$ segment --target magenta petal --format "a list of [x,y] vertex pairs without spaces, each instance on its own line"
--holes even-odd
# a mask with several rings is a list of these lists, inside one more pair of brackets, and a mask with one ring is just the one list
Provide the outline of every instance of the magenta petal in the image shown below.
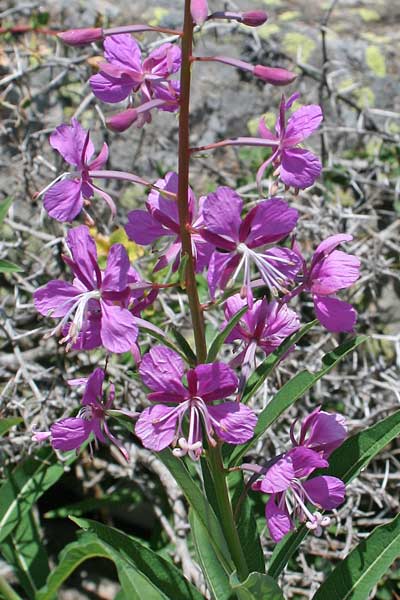
[[240,444],[244,443],[253,437],[254,433],[254,429],[257,423],[257,418],[254,412],[248,407],[238,402],[227,402],[216,406],[208,406],[208,411],[212,418],[218,422],[218,426],[213,420],[213,427],[219,437],[226,442],[232,444]]
[[236,391],[238,384],[238,379],[234,371],[228,365],[221,362],[214,362],[214,363],[198,365],[193,371],[197,379],[197,387],[196,394],[206,402],[210,402],[223,399],[232,394]]
[[90,86],[95,96],[104,102],[111,103],[117,103],[127,98],[134,88],[134,83],[127,75],[123,75],[119,78],[113,77],[103,73],[99,73],[89,78],[89,82]]
[[299,144],[312,134],[319,126],[323,120],[323,116],[321,108],[319,105],[308,105],[302,107],[294,112],[289,118],[286,127],[284,145],[287,146],[293,146]]
[[[72,255],[74,261],[76,265],[76,273],[78,277],[86,287],[95,289],[97,286],[97,280],[95,275],[95,271],[97,266],[97,251],[95,241],[91,236],[88,227],[84,225],[82,225],[69,230],[67,236],[67,243]],[[79,272],[83,275],[83,279],[79,276]]]
[[[229,242],[239,242],[239,231],[242,221],[241,214],[243,203],[239,195],[233,190],[227,187],[219,187],[215,192],[208,194],[204,202],[203,209],[203,217],[206,230],[205,235],[208,231],[221,238],[222,243],[225,239]],[[230,245],[227,249],[231,249]]]
[[280,508],[275,502],[275,497],[273,496],[268,501],[265,508],[265,514],[269,531],[272,538],[275,542],[279,542],[283,537],[293,529],[293,524],[288,513],[286,508]]
[[82,405],[94,405],[102,408],[101,402],[103,395],[102,388],[105,376],[103,369],[97,367],[89,377],[86,383],[85,391],[82,400]]
[[82,183],[80,179],[66,179],[56,183],[45,193],[44,200],[44,206],[50,217],[62,222],[70,222],[81,212],[83,205]]
[[102,168],[106,162],[107,162],[109,153],[108,151],[108,147],[106,143],[103,143],[102,149],[101,150],[97,157],[90,163],[89,168],[91,170],[98,170]]
[[113,35],[105,37],[104,46],[104,56],[106,60],[113,64],[121,66],[123,68],[133,69],[139,71],[141,70],[141,53],[139,45],[133,37],[128,33],[126,34]]
[[207,277],[211,299],[214,299],[216,291],[218,287],[223,288],[233,274],[240,261],[240,256],[230,253],[222,253],[215,251],[212,255],[210,261]]
[[160,237],[170,234],[170,232],[163,227],[153,216],[146,211],[142,210],[134,210],[128,213],[128,221],[129,221],[125,227],[125,230],[130,240],[133,240],[136,244],[145,245],[151,244]]
[[93,430],[92,423],[90,420],[83,419],[78,417],[79,418],[68,418],[55,422],[50,428],[52,439],[51,441],[53,448],[63,451],[68,451],[81,448],[80,447],[89,437]]
[[285,455],[269,468],[264,478],[261,482],[261,490],[266,493],[275,493],[282,492],[288,489],[295,476],[295,472],[293,467],[293,463],[289,455]]
[[290,207],[286,202],[279,198],[273,198],[269,200],[259,203],[252,212],[251,227],[250,232],[246,240],[246,245],[250,248],[254,248],[263,245],[277,242],[289,235],[296,225],[298,220],[298,211]]
[[[78,335],[76,342],[71,346],[75,350],[91,350],[99,347],[102,345],[102,341],[100,333],[101,329],[101,312],[92,312],[90,311],[87,316],[86,320],[84,322],[81,330]],[[63,328],[62,334],[65,336],[68,332],[68,326]]]
[[117,354],[129,351],[136,342],[138,331],[134,316],[126,309],[119,306],[106,304],[104,301],[101,301],[101,329],[100,333],[103,345],[108,350]]
[[[187,391],[183,386],[181,382],[185,369],[182,358],[174,351],[164,346],[158,345],[152,348],[143,358],[139,368],[139,372],[145,385],[153,391],[167,392],[171,392],[175,391],[179,396],[187,396]],[[177,397],[177,402],[181,399]]]
[[[141,440],[145,447],[155,451],[161,451],[173,442],[175,435],[179,413],[173,408],[161,405],[155,405],[155,406],[145,409],[138,418],[135,428],[135,433]],[[162,419],[162,422],[158,422]]]
[[34,304],[39,313],[45,316],[49,315],[55,318],[60,317],[64,317],[77,300],[77,296],[80,294],[80,290],[75,287],[71,284],[61,280],[52,280],[47,284],[34,292]]
[[311,275],[311,291],[316,294],[328,295],[351,286],[360,277],[360,261],[356,256],[337,250],[333,250],[327,257],[316,264],[313,269]]
[[309,448],[298,446],[291,450],[286,455],[291,462],[294,470],[295,477],[300,479],[309,475],[317,468],[325,468],[329,466],[328,462],[317,452]]
[[[301,257],[296,252],[284,247],[273,247],[264,252],[262,256],[266,258],[282,275],[282,281],[284,285],[288,285],[295,280],[296,277],[302,268],[303,264]],[[263,276],[262,269],[259,273]],[[268,280],[265,281],[268,285]]]
[[328,510],[335,508],[343,503],[346,489],[344,482],[335,477],[329,476],[319,476],[307,481],[302,484],[312,503],[319,507]]
[[111,248],[108,255],[106,268],[103,275],[102,291],[122,292],[126,290],[128,283],[128,273],[130,269],[130,261],[125,247],[121,244],[114,244]]
[[314,306],[316,315],[321,324],[329,331],[334,332],[353,332],[357,317],[357,312],[352,305],[334,297],[330,297],[314,295]]
[[345,242],[350,242],[353,238],[353,236],[349,234],[337,234],[328,237],[323,241],[319,244],[313,256],[311,267],[311,270],[317,262],[321,260],[332,252],[336,247]]
[[275,135],[268,129],[265,123],[265,119],[266,118],[262,117],[259,122],[258,127],[258,132],[259,136],[266,139],[271,141],[275,144],[278,140],[279,141]]
[[318,452],[323,452],[323,457],[327,458],[335,449],[341,445],[347,436],[347,429],[345,424],[345,420],[343,416],[335,413],[329,413],[322,411],[318,408],[303,421],[301,429],[301,435],[305,438],[303,442],[306,446]]
[[318,157],[311,152],[301,148],[290,148],[282,150],[281,159],[280,178],[285,185],[296,188],[304,189],[313,185],[316,180],[319,176],[322,170],[322,165]]
[[83,166],[84,162],[89,161],[94,152],[94,147],[89,137],[89,139],[86,147],[85,160],[82,162],[82,154],[87,136],[87,132],[74,117],[71,121],[71,125],[63,124],[56,128],[56,130],[51,134],[49,139],[51,146],[59,152],[66,162],[79,168]]
[[145,72],[149,72],[162,78],[166,78],[180,69],[181,63],[181,49],[175,44],[165,43],[150,52],[149,56],[143,61],[143,69]]

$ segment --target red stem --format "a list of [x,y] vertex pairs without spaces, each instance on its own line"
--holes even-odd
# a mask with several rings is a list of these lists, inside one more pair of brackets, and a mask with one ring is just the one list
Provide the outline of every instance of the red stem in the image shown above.
[[182,258],[187,257],[185,280],[195,340],[197,359],[198,363],[204,363],[207,355],[203,315],[199,299],[195,271],[195,265],[193,257],[190,228],[190,218],[188,201],[190,152],[189,139],[189,123],[190,113],[189,109],[190,99],[191,71],[191,64],[193,40],[193,23],[190,8],[190,0],[185,0],[185,9],[182,42],[182,60],[180,84],[179,144],[178,150],[179,156],[178,172],[179,176],[178,193],[177,197],[182,245]]

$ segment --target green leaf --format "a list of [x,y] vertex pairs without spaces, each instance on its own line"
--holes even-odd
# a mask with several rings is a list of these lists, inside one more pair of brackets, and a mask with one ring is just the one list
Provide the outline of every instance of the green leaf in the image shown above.
[[[400,409],[365,431],[360,432],[346,440],[342,445],[333,452],[329,459],[330,469],[318,472],[340,478],[347,484],[353,480],[370,461],[386,446],[400,434]],[[278,577],[293,554],[307,535],[309,530],[303,525],[296,531],[285,537],[275,548],[271,558],[268,573],[274,578]]]
[[49,572],[48,557],[39,533],[32,511],[28,511],[20,521],[14,530],[0,545],[0,552],[3,556],[8,564],[12,566],[14,571],[17,576],[19,584],[23,587],[28,597],[33,599],[38,589],[44,585]]
[[298,331],[287,337],[281,345],[261,363],[250,377],[243,391],[242,402],[247,403],[251,397],[255,394],[279,362],[284,354],[295,344],[299,341],[314,327],[317,321],[315,320],[306,324]]
[[0,226],[4,220],[13,201],[13,197],[8,197],[0,203]]
[[[250,572],[265,572],[265,562],[263,550],[261,544],[253,509],[253,504],[247,492],[240,507],[240,513],[236,519],[239,536],[248,567]],[[244,490],[244,483],[243,472],[236,471],[229,474],[229,482],[231,487],[234,478],[234,493],[232,501],[233,506],[235,507]]]
[[23,418],[19,417],[11,417],[9,418],[5,418],[0,420],[0,437],[1,437],[7,433],[12,427],[21,423],[24,421]]
[[211,544],[220,562],[223,566],[227,573],[233,573],[234,567],[231,556],[220,524],[210,503],[204,495],[202,491],[193,479],[187,469],[182,460],[174,456],[169,448],[159,453],[159,457],[172,474],[200,522],[209,534]]
[[142,580],[142,583],[146,582],[153,595],[143,592],[143,587],[139,585],[140,598],[158,598],[180,600],[203,600],[202,596],[193,585],[187,581],[177,567],[154,552],[133,538],[116,529],[104,525],[91,520],[76,518],[71,518],[77,525],[94,533],[112,552],[117,554],[118,558],[138,572]]
[[2,259],[0,259],[0,272],[5,273],[19,272],[24,270],[22,268],[9,261]]
[[233,595],[232,589],[230,583],[229,576],[221,564],[210,542],[210,538],[208,530],[204,527],[192,509],[190,509],[189,518],[194,544],[198,560],[210,591],[214,600],[231,600]]
[[93,535],[83,534],[78,540],[67,545],[60,554],[57,565],[53,568],[48,578],[45,586],[38,592],[35,600],[54,600],[58,590],[65,580],[78,568],[80,564],[86,560],[97,557],[111,559],[107,549]]
[[319,380],[328,373],[344,358],[361,344],[368,339],[367,336],[357,336],[357,337],[347,341],[334,350],[323,356],[322,361],[323,367],[315,373],[305,370],[301,371],[285,384],[277,393],[259,415],[253,438],[245,444],[237,447],[230,453],[229,466],[233,466],[237,464],[247,452],[250,447],[254,445],[278,417]]
[[372,589],[389,568],[392,563],[400,556],[400,513],[390,522],[375,528],[371,534],[366,539],[361,541],[358,545],[331,573],[313,596],[313,600],[325,600],[330,597],[339,600],[365,600]]
[[56,482],[64,474],[64,465],[70,465],[76,458],[76,454],[72,452],[65,463],[61,463],[51,447],[40,448],[36,454],[21,463],[9,474],[7,480],[0,488],[0,543],[14,530],[20,521],[42,494]]
[[181,333],[174,327],[171,330],[173,336],[174,336],[175,340],[179,347],[181,349],[190,365],[196,365],[197,359],[195,354],[187,341]]
[[208,363],[213,362],[217,357],[219,351],[228,336],[237,324],[248,309],[248,306],[245,306],[233,316],[224,328],[213,340],[208,351],[206,361]]
[[263,599],[268,600],[285,600],[282,592],[275,580],[271,577],[263,573],[253,572],[247,578],[244,582],[238,582],[235,573],[231,578],[232,589],[235,591],[239,600],[259,600]]

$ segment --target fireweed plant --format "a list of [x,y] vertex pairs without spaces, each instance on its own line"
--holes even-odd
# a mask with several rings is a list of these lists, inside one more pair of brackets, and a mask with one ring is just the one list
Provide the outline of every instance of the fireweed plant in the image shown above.
[[[275,543],[303,524],[308,531],[320,536],[332,520],[331,511],[344,503],[345,483],[335,475],[325,473],[331,454],[347,438],[345,418],[317,407],[300,423],[294,421],[290,433],[290,445],[278,456],[260,456],[258,463],[241,463],[247,451],[265,432],[265,408],[259,416],[246,404],[272,368],[291,351],[310,326],[303,327],[291,301],[302,292],[312,300],[318,322],[330,332],[354,332],[357,315],[355,309],[337,295],[358,281],[361,261],[345,249],[352,236],[340,233],[321,240],[310,261],[305,257],[294,236],[300,215],[285,196],[290,187],[295,192],[312,186],[321,173],[321,161],[302,144],[317,130],[324,116],[318,104],[292,108],[300,94],[282,95],[273,132],[261,117],[258,136],[222,140],[204,147],[190,148],[189,107],[193,63],[212,61],[249,72],[269,85],[288,86],[297,77],[289,71],[220,56],[206,57],[193,55],[193,35],[207,20],[233,20],[251,28],[261,25],[268,19],[264,11],[210,13],[205,0],[185,0],[182,32],[138,24],[110,29],[76,29],[59,34],[64,43],[75,46],[102,41],[105,55],[88,84],[101,103],[118,104],[118,111],[106,121],[110,129],[120,132],[149,123],[155,110],[179,114],[178,168],[152,184],[136,174],[104,170],[108,155],[106,143],[97,155],[89,134],[76,119],[58,126],[50,137],[50,144],[65,160],[67,170],[43,190],[44,206],[50,218],[71,224],[66,237],[64,260],[71,273],[70,279],[50,281],[34,293],[34,304],[41,315],[53,318],[55,325],[48,335],[58,335],[66,350],[103,348],[107,357],[104,369],[97,367],[87,380],[75,382],[85,386],[79,413],[52,424],[49,431],[34,432],[36,442],[48,440],[57,451],[77,451],[87,443],[93,453],[97,445],[112,442],[129,462],[128,451],[112,432],[112,420],[121,416],[131,421],[139,443],[158,454],[177,479],[191,507],[193,534],[211,596],[225,599],[227,585],[234,598],[252,571],[258,571],[243,544],[249,532],[241,532],[242,511],[252,493],[263,493],[267,528]],[[164,285],[142,279],[121,243],[112,246],[104,269],[99,266],[95,241],[87,225],[93,225],[90,204],[104,199],[115,216],[115,203],[102,188],[104,181],[115,178],[151,188],[141,207],[128,213],[124,225],[128,237],[150,254],[157,248],[154,272],[169,266],[171,281]],[[188,182],[192,155],[227,145],[265,147],[265,158],[256,176],[260,199],[250,207],[234,188],[220,187],[197,199]],[[187,342],[174,346],[164,333],[145,319],[142,313],[167,287],[180,286],[186,293],[195,346],[191,351]],[[140,414],[123,411],[107,374],[108,354],[132,352],[150,404]],[[132,35],[146,30],[175,35],[175,39],[146,54]],[[221,329],[211,346],[207,348],[204,319],[206,309],[221,309]],[[259,598],[282,597],[275,580],[263,573]],[[158,342],[143,356],[140,343],[142,331],[158,334]],[[217,356],[223,344],[233,344],[237,351],[229,364]],[[200,304],[198,279],[204,275],[209,286],[209,302]],[[224,591],[216,592],[215,579],[220,568]],[[272,184],[267,193],[263,176],[270,168]],[[212,548],[213,565],[207,564],[205,545]],[[253,545],[259,546],[256,530],[252,529]]]

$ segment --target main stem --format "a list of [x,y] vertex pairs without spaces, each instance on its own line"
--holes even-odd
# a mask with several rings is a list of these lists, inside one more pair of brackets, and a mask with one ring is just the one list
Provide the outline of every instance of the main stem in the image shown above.
[[[191,242],[189,204],[188,203],[190,154],[189,135],[191,68],[193,37],[193,24],[190,8],[190,0],[185,0],[185,9],[182,42],[182,60],[180,84],[179,146],[179,174],[178,193],[177,197],[182,245],[182,258],[186,257],[186,271],[185,276],[187,293],[190,309],[196,347],[197,364],[206,362],[207,352],[205,336],[203,312],[199,300]],[[244,579],[248,574],[248,569],[240,542],[234,518],[226,480],[226,476],[219,446],[207,450],[209,463],[215,487],[221,525],[237,571],[239,578]]]
[[182,258],[186,257],[186,286],[195,340],[197,359],[198,363],[204,363],[207,355],[203,315],[198,294],[190,231],[189,230],[190,220],[188,200],[190,151],[189,140],[189,115],[191,72],[191,60],[193,40],[193,23],[190,10],[190,0],[185,0],[184,26],[182,40],[182,60],[180,84],[179,145],[179,161],[178,170],[179,174],[178,193],[178,206],[180,226],[180,232],[182,243]]

